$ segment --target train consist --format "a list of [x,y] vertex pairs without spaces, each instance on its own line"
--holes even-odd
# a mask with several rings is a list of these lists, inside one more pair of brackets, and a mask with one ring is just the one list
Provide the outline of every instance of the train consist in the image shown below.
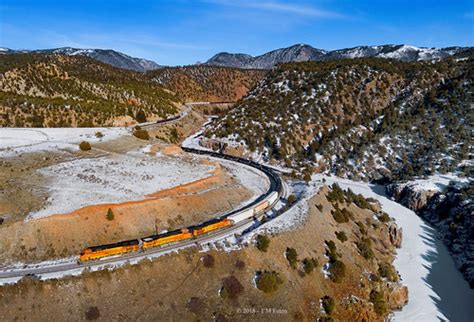
[[105,257],[119,255],[132,252],[145,251],[151,248],[158,247],[186,240],[194,239],[201,235],[207,234],[217,230],[232,227],[238,223],[255,217],[271,208],[279,199],[282,189],[282,185],[280,177],[271,169],[258,163],[242,158],[215,152],[183,147],[181,148],[186,152],[214,157],[242,163],[255,168],[265,173],[270,180],[270,186],[267,192],[245,208],[234,211],[222,217],[213,219],[195,226],[167,232],[146,237],[139,239],[129,240],[111,244],[89,247],[85,249],[80,253],[79,260],[84,261],[99,259]]
[[253,218],[271,208],[279,200],[279,191],[270,191],[265,194],[263,200],[257,200],[250,206],[234,212],[222,217],[213,219],[195,226],[167,232],[146,237],[139,239],[129,240],[111,244],[89,247],[85,249],[80,253],[79,260],[84,261],[99,259],[105,257],[119,255],[133,252],[144,251],[154,247],[158,247],[186,240],[190,240],[217,230],[231,227],[240,222]]

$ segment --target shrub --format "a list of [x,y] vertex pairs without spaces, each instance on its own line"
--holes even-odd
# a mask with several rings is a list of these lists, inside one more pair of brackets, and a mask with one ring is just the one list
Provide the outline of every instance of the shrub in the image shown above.
[[104,137],[103,133],[99,131],[95,133],[95,135],[97,138],[101,138]]
[[326,244],[328,248],[327,253],[327,254],[330,259],[331,260],[335,260],[339,257],[337,253],[337,248],[334,242],[335,241],[329,240],[331,241],[326,241]]
[[306,274],[311,274],[318,265],[318,261],[316,259],[312,258],[305,258],[303,261],[304,270]]
[[331,187],[332,190],[328,193],[327,198],[327,200],[331,202],[331,203],[340,202],[340,203],[344,202],[344,193],[337,183],[333,183],[333,184]]
[[309,173],[305,173],[303,176],[303,180],[306,182],[310,182],[311,180],[311,174]]
[[287,248],[285,254],[288,261],[290,265],[293,269],[295,269],[297,265],[297,251],[293,248]]
[[341,210],[340,210],[336,205],[335,210],[331,211],[331,213],[333,216],[333,217],[337,223],[347,223],[351,217],[352,218],[353,218],[353,214],[345,208]]
[[364,235],[367,235],[367,229],[365,225],[360,221],[357,221],[356,224],[359,228],[360,232]]
[[287,200],[289,205],[291,205],[295,203],[297,199],[295,195],[293,194],[292,194],[288,196]]
[[374,255],[373,251],[371,247],[372,245],[372,241],[368,238],[364,238],[358,242],[357,245],[361,254],[366,260],[370,260],[373,259]]
[[258,235],[257,238],[256,246],[260,251],[265,252],[268,250],[270,242],[270,239],[265,235]]
[[324,316],[325,317],[321,317],[317,319],[317,322],[334,322],[334,319],[332,317]]
[[139,123],[143,123],[147,121],[147,118],[145,113],[141,108],[136,114],[135,118]]
[[197,297],[191,297],[188,301],[186,305],[186,308],[191,312],[197,314],[202,310],[203,304],[201,299]]
[[323,211],[323,205],[322,204],[318,204],[317,206],[316,204],[316,208],[321,212]]
[[262,273],[258,273],[258,275],[256,281],[256,285],[258,289],[266,293],[270,293],[274,292],[278,289],[279,285],[283,283],[283,281],[277,272],[273,271],[271,272],[265,271]]
[[85,141],[82,141],[79,145],[80,150],[83,151],[87,151],[91,150],[91,146],[89,142]]
[[100,312],[98,308],[94,306],[90,306],[86,312],[85,311],[85,316],[86,320],[98,320],[96,319],[100,318]]
[[235,263],[234,267],[235,265],[235,269],[236,268],[240,270],[244,269],[245,267],[245,262],[241,260],[237,260]]
[[171,143],[178,143],[179,141],[179,137],[180,135],[176,127],[173,127],[170,131],[169,135],[169,139]]
[[384,298],[384,294],[375,290],[371,290],[369,301],[374,304],[374,310],[378,315],[383,316],[387,311],[387,304]]
[[380,276],[387,279],[392,282],[396,282],[398,279],[398,275],[396,271],[392,265],[388,263],[383,263],[383,262],[379,264],[379,268],[378,271]]
[[223,279],[223,284],[220,293],[221,297],[225,299],[235,299],[243,292],[244,288],[243,286],[235,276],[230,276]]
[[330,274],[330,278],[333,282],[338,283],[342,282],[343,278],[345,277],[345,273],[346,269],[345,265],[342,261],[338,260],[332,260],[330,264],[329,270]]
[[144,130],[140,128],[141,129],[136,129],[133,131],[133,135],[138,138],[144,140],[149,140],[149,135],[148,131]]
[[335,302],[333,298],[329,296],[325,295],[321,300],[323,308],[326,313],[326,314],[331,315],[335,308]]
[[339,231],[341,232],[336,232],[336,236],[340,241],[344,243],[344,242],[348,240],[348,238],[345,233],[344,231]]
[[208,254],[204,256],[201,259],[203,263],[204,267],[209,268],[210,268],[214,267],[215,261],[214,257],[212,255]]
[[356,204],[356,206],[362,209],[371,209],[371,207],[367,199],[362,196],[361,194],[357,194],[353,193],[351,189],[348,189],[346,194],[350,202],[352,202]]
[[384,212],[382,213],[377,216],[378,220],[384,223],[386,223],[390,221],[390,216],[386,213]]
[[106,219],[110,221],[114,220],[114,214],[111,208],[108,208],[107,214],[106,215]]

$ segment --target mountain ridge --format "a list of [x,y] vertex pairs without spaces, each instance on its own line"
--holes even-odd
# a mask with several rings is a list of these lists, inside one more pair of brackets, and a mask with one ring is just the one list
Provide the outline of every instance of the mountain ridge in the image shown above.
[[456,46],[440,48],[417,47],[403,44],[399,45],[392,44],[373,46],[359,46],[348,48],[338,49],[330,51],[313,47],[306,44],[297,44],[289,47],[281,48],[267,52],[261,55],[253,56],[247,54],[239,53],[234,54],[226,52],[219,53],[210,58],[205,64],[210,65],[244,68],[256,68],[269,69],[278,64],[289,62],[314,61],[324,61],[341,59],[362,58],[366,58],[370,57],[381,58],[395,59],[403,61],[413,61],[436,60],[443,59],[472,49],[472,47],[462,47]]
[[153,61],[142,58],[136,58],[115,50],[109,49],[87,48],[59,47],[59,48],[28,50],[15,50],[7,48],[0,48],[0,54],[26,53],[41,54],[61,54],[71,56],[85,56],[116,67],[140,72],[144,72],[161,68],[162,66]]

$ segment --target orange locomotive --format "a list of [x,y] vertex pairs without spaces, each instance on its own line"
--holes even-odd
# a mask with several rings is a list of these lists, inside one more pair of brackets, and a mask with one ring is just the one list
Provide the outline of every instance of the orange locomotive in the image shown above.
[[227,219],[214,219],[196,226],[159,234],[146,237],[140,240],[130,240],[111,244],[89,247],[82,251],[79,257],[80,261],[84,261],[98,259],[109,256],[149,249],[155,247],[157,247],[171,243],[193,238],[193,237],[211,232],[221,228],[227,227],[232,225],[234,221]]
[[183,240],[192,238],[193,236],[188,229],[184,228],[185,229],[177,230],[157,235],[153,235],[148,237],[142,238],[142,249],[146,249],[159,246],[166,244]]
[[127,240],[129,241],[124,241],[112,244],[89,247],[82,251],[79,258],[82,262],[83,261],[102,258],[103,257],[117,255],[132,252],[138,251],[140,247],[138,240]]
[[231,220],[227,219],[214,219],[197,226],[191,227],[190,230],[192,230],[194,236],[196,236],[208,233],[215,230],[226,227],[230,226],[234,223]]

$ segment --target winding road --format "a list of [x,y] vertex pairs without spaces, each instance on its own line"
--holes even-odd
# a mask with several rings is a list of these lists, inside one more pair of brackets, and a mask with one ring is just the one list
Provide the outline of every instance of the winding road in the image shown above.
[[[133,253],[129,253],[114,257],[107,257],[100,260],[85,262],[79,262],[74,258],[63,262],[57,261],[34,263],[25,265],[21,267],[6,267],[0,269],[0,284],[16,282],[24,276],[37,276],[43,278],[54,277],[64,275],[70,275],[81,271],[85,269],[97,270],[109,266],[119,265],[125,262],[137,262],[144,259],[156,257],[188,247],[203,245],[237,235],[241,234],[246,231],[254,225],[254,220],[251,218],[239,222],[230,227],[212,232],[194,239],[174,243],[144,251]],[[251,208],[266,198],[275,190],[281,198],[284,190],[282,182],[280,177],[273,169],[252,161],[243,158],[215,152],[186,147],[182,147],[183,151],[190,153],[228,160],[229,161],[239,163],[256,169],[264,173],[268,178],[270,182],[269,189],[263,194],[250,203],[238,209],[236,209],[220,217],[225,217],[243,210]],[[171,122],[175,122],[186,116],[192,108],[188,105],[187,109],[178,116],[152,124],[143,125],[148,128],[153,126],[167,124]],[[275,206],[276,202],[264,212],[258,215],[261,217]]]

